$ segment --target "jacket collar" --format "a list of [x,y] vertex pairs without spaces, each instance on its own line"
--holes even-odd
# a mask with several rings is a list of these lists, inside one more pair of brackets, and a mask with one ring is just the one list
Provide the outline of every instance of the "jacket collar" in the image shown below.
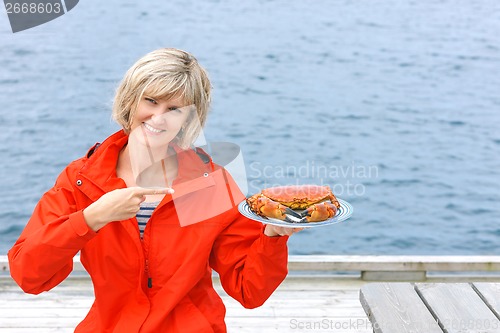
[[[116,166],[120,152],[128,141],[128,136],[122,129],[109,137],[93,151],[80,171],[78,176],[86,179],[86,183],[91,182],[92,184],[85,184],[82,188],[89,196],[95,200],[103,194],[114,189],[127,187],[125,182],[116,175]],[[214,170],[214,164],[208,155],[201,148],[189,149],[183,149],[173,142],[170,146],[176,151],[178,162],[178,173],[177,177],[174,181],[174,185],[201,177],[205,176]]]
[[175,150],[177,156],[178,164],[178,173],[177,177],[174,181],[174,185],[197,178],[205,176],[214,170],[214,166],[213,162],[207,153],[206,153],[200,148],[188,149],[184,149],[180,148],[177,144],[171,142],[170,146]]
[[120,152],[127,142],[128,137],[122,129],[109,137],[93,151],[92,155],[88,157],[86,162],[78,174],[91,182],[92,182],[95,187],[100,188],[103,193],[113,189],[126,187],[126,185],[122,179],[117,177],[116,172],[116,166]]

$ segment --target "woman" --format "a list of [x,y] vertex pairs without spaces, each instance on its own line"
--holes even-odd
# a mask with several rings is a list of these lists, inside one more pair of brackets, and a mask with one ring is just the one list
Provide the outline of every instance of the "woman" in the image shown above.
[[19,239],[8,253],[11,275],[25,292],[35,294],[49,290],[65,279],[72,270],[73,257],[80,251],[81,262],[90,275],[94,285],[95,301],[86,317],[77,327],[75,332],[225,332],[225,307],[211,284],[212,269],[216,271],[226,292],[248,309],[261,306],[287,275],[287,237],[298,230],[258,224],[238,214],[237,205],[244,198],[231,177],[202,150],[189,148],[205,123],[209,107],[211,86],[207,74],[192,55],[177,49],[161,49],[145,55],[129,69],[116,92],[112,116],[124,128],[91,148],[85,156],[69,164],[58,178],[53,188],[44,194]]

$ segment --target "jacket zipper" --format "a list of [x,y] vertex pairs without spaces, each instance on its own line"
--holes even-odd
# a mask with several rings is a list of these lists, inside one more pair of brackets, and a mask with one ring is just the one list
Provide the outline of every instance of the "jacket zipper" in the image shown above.
[[[145,267],[147,278],[147,284],[148,288],[152,288],[153,287],[152,282],[151,272],[149,258],[149,248],[146,249],[145,258]],[[145,233],[147,228],[148,229],[149,235],[149,245],[147,246],[151,246],[152,236],[151,228],[152,226],[151,224],[153,216],[156,210],[156,208],[152,213],[146,226]]]
[[[148,288],[152,288],[153,287],[149,260],[149,248],[147,248],[145,252],[145,269],[147,277],[147,284]],[[149,243],[148,247],[151,246],[153,233],[150,229],[153,228],[151,224],[156,211],[162,205],[163,199],[158,203],[157,207],[156,207],[153,211],[148,221],[144,232],[148,231],[149,233]],[[144,247],[144,242],[143,244],[143,249]]]
[[146,257],[145,266],[147,278],[147,282],[148,288],[152,288],[152,277],[150,275],[149,265],[149,261]]

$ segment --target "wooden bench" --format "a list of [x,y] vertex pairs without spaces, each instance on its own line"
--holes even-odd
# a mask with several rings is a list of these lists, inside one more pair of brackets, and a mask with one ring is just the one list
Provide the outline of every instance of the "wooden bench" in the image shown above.
[[411,283],[392,283],[369,283],[363,286],[360,291],[360,301],[372,325],[373,331],[377,333],[400,333],[409,332],[416,333],[420,332],[425,333],[466,333],[500,333],[500,283]]

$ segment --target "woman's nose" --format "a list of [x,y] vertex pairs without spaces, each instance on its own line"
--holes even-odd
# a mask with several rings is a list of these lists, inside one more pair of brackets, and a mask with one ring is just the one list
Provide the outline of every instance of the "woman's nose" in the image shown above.
[[158,124],[164,124],[166,121],[166,114],[164,113],[160,113],[152,115],[151,120],[152,118],[153,123]]

